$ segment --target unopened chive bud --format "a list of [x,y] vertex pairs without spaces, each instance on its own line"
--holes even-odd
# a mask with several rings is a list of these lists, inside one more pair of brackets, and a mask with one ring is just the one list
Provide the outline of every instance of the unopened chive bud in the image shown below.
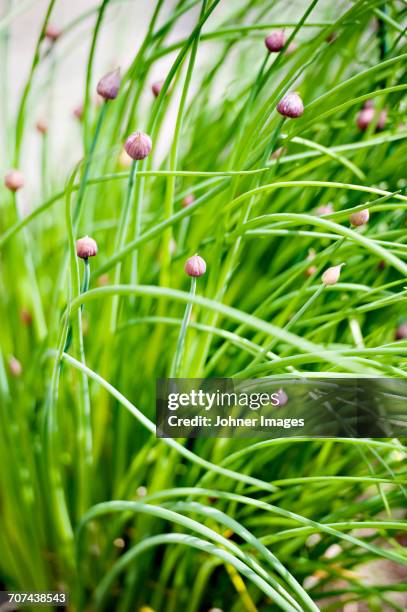
[[17,378],[21,376],[22,372],[22,366],[19,360],[13,356],[10,356],[8,360],[8,365],[10,373],[12,376]]
[[186,208],[195,202],[195,197],[193,194],[189,194],[185,196],[182,201],[182,207],[184,208]]
[[377,118],[375,119],[376,112],[374,107],[370,101],[366,101],[364,108],[358,113],[357,118],[357,126],[361,131],[365,131],[369,128],[373,121],[375,121],[375,127],[376,131],[382,130],[385,126],[387,118],[387,110],[382,110]]
[[153,95],[156,97],[158,97],[164,85],[165,81],[164,80],[160,80],[154,83],[153,83],[152,87],[151,87]]
[[269,35],[265,39],[265,44],[267,48],[270,52],[279,52],[284,47],[286,39],[284,30],[275,30]]
[[334,211],[333,212],[333,207],[331,203],[327,203],[329,204],[318,206],[314,211],[316,216],[320,217],[328,214],[332,214]]
[[274,159],[272,160],[278,159],[284,155],[286,153],[287,149],[286,147],[280,147],[278,148],[271,153],[270,159]]
[[324,271],[322,275],[322,281],[324,285],[333,285],[337,283],[339,279],[341,271],[341,269],[344,264],[342,262],[342,264],[335,266],[329,268]]
[[367,130],[371,123],[374,117],[374,112],[375,114],[374,108],[369,107],[365,108],[364,108],[358,113],[357,118],[357,125],[360,130],[363,131]]
[[83,104],[79,104],[73,111],[73,115],[80,121],[82,120],[83,116]]
[[7,188],[11,191],[15,192],[24,186],[24,179],[23,175],[19,170],[15,169],[10,169],[6,174],[4,178],[4,183]]
[[203,275],[206,271],[206,263],[204,259],[197,255],[194,255],[186,261],[184,268],[187,275],[194,277],[198,277]]
[[112,100],[116,98],[118,94],[120,87],[121,82],[121,78],[120,67],[104,75],[100,80],[97,86],[97,92],[100,96],[106,100]]
[[315,266],[309,266],[305,271],[305,276],[309,277],[314,275],[317,271],[317,267]]
[[369,211],[368,209],[364,209],[362,210],[354,213],[350,215],[349,220],[351,225],[356,227],[366,225],[369,220]]
[[324,558],[328,559],[332,559],[334,558],[343,552],[342,548],[339,544],[335,543],[331,545],[325,550],[325,551],[323,555]]
[[86,236],[77,240],[76,245],[76,250],[77,256],[83,259],[87,259],[96,255],[98,250],[96,241],[88,236]]
[[282,406],[286,405],[288,401],[288,397],[284,390],[283,389],[279,389],[276,394],[277,396],[278,402],[278,406]]
[[52,42],[54,42],[60,37],[62,33],[62,29],[52,24],[48,24],[45,33],[46,38]]
[[311,261],[315,258],[316,254],[316,253],[315,249],[311,248],[312,249],[309,249],[306,259],[307,261]]
[[[313,265],[311,266],[305,270],[305,274],[308,278],[309,277],[316,273],[317,269],[317,267]],[[315,258],[316,254],[316,253],[314,249],[309,249],[308,256],[307,254],[306,261],[311,261]]]
[[20,312],[20,318],[23,324],[29,326],[31,325],[33,320],[32,317],[31,312],[25,308],[22,308]]
[[147,157],[151,151],[152,147],[152,142],[150,136],[140,131],[136,131],[130,135],[127,139],[125,143],[125,149],[129,156],[134,160],[141,160]]
[[304,111],[304,107],[303,102],[301,98],[297,92],[290,92],[283,97],[280,101],[277,106],[277,111],[282,115],[289,118],[297,118],[302,115]]
[[36,127],[37,131],[41,134],[46,134],[48,131],[48,123],[43,119],[41,119],[36,122]]
[[397,328],[395,336],[396,340],[402,340],[407,338],[407,322],[400,324]]

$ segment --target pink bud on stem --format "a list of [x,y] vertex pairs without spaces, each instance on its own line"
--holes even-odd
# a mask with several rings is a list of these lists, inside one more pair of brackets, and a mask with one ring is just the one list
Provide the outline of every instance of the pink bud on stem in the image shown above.
[[346,265],[343,263],[329,268],[328,268],[323,272],[322,277],[322,281],[324,285],[333,285],[337,283],[339,279],[341,271],[342,266]]
[[327,203],[329,204],[318,206],[315,210],[315,215],[319,217],[333,213],[333,207],[331,203]]
[[186,274],[192,277],[199,277],[206,273],[206,264],[205,260],[196,254],[187,260],[185,264],[184,269]]
[[43,135],[45,135],[48,131],[48,123],[43,119],[39,119],[36,123],[36,128],[39,133]]
[[365,209],[352,213],[349,217],[350,224],[355,227],[363,226],[364,225],[368,223],[370,215],[368,209]]
[[285,34],[284,30],[275,30],[269,35],[265,39],[265,45],[270,52],[279,52],[284,47],[286,40]]
[[397,328],[395,335],[396,340],[403,340],[407,338],[407,322],[403,322],[405,323],[401,323]]
[[384,108],[379,114],[377,118],[376,111],[374,107],[374,102],[371,100],[367,100],[364,105],[364,106],[357,116],[357,125],[360,131],[366,131],[375,120],[375,131],[379,131],[384,129],[387,119],[387,112]]
[[[192,311],[192,302],[188,302],[186,306],[174,356],[171,366],[170,374],[170,378],[175,378],[180,377],[182,370],[182,365],[186,334]],[[187,275],[191,277],[190,295],[194,297],[196,290],[196,278],[203,275],[206,271],[206,262],[196,254],[186,261],[184,268]]]
[[165,82],[164,80],[160,80],[152,84],[151,89],[154,96],[154,97],[158,97],[159,95],[160,94]]
[[297,92],[288,92],[280,101],[277,106],[277,110],[282,116],[290,118],[297,118],[301,116],[304,112],[304,107],[303,102],[301,98]]
[[288,401],[288,397],[284,390],[282,388],[277,391],[278,402],[278,406],[282,406],[286,405]]
[[182,201],[182,207],[185,208],[186,208],[192,204],[195,200],[195,196],[193,194],[189,194],[185,196]]
[[84,109],[83,108],[83,104],[79,104],[73,111],[73,114],[80,122],[81,120],[82,122]]
[[116,98],[118,94],[120,87],[121,82],[121,78],[120,67],[103,76],[98,83],[97,88],[97,92],[100,96],[106,100],[112,100]]
[[141,160],[145,158],[150,154],[152,147],[152,142],[150,136],[140,131],[136,131],[130,135],[127,139],[125,143],[125,149],[128,155],[134,160]]
[[96,241],[88,236],[86,236],[77,240],[76,245],[76,253],[78,257],[86,260],[87,259],[96,255],[98,250]]
[[10,373],[13,377],[17,378],[21,376],[22,374],[22,366],[20,362],[16,357],[12,356],[10,356],[8,361],[8,365]]
[[45,31],[45,37],[52,43],[53,43],[60,37],[62,33],[62,29],[53,24],[48,24]]
[[24,185],[24,176],[19,170],[15,169],[10,169],[6,174],[4,178],[4,184],[10,191],[15,192],[22,188]]

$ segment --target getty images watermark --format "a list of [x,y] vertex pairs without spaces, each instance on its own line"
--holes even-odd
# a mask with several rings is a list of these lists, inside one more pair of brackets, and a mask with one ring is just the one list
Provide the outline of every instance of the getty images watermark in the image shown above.
[[401,379],[288,379],[270,379],[243,380],[239,379],[162,379],[157,382],[157,436],[162,437],[285,437],[291,436],[324,437],[392,437],[406,434],[407,383]]

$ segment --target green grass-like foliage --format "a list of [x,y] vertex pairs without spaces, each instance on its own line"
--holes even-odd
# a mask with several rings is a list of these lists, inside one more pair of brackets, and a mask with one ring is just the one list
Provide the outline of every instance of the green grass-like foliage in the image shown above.
[[[245,611],[343,609],[344,602],[363,602],[370,610],[403,609],[406,599],[400,572],[406,561],[402,537],[406,502],[402,440],[280,439],[268,440],[200,439],[187,442],[155,438],[155,379],[175,372],[182,377],[382,376],[407,377],[407,339],[396,340],[396,330],[406,319],[407,263],[406,218],[406,2],[352,1],[181,0],[151,2],[151,18],[146,33],[134,27],[134,57],[124,66],[119,96],[96,107],[93,94],[100,77],[94,67],[102,31],[111,11],[127,9],[119,0],[105,0],[65,26],[56,43],[48,43],[44,34],[53,17],[55,0],[50,1],[17,108],[7,105],[9,32],[17,15],[32,3],[7,3],[1,20],[3,169],[24,168],[31,153],[27,139],[37,115],[38,98],[51,97],[55,71],[60,71],[79,30],[89,39],[81,123],[75,126],[84,157],[72,168],[56,168],[51,151],[53,123],[41,138],[42,153],[37,163],[40,191],[26,183],[22,193],[30,193],[31,211],[22,217],[19,192],[1,191],[0,240],[0,462],[0,581],[7,590],[64,590],[70,594],[72,610],[196,612],[217,608],[230,612]],[[125,138],[136,129],[151,135],[152,154],[129,167],[121,154]],[[287,91],[298,91],[305,104],[303,116],[284,120],[275,107]],[[97,239],[98,253],[86,266],[76,257],[75,241],[85,234]],[[197,253],[207,261],[207,273],[192,284],[184,272],[184,260]],[[151,95],[152,71],[164,56],[172,61],[159,97]],[[284,25],[287,43],[280,53],[267,53],[263,37]],[[374,100],[376,113],[367,131],[359,130],[355,118],[367,100]],[[323,287],[322,271],[345,262],[338,283]],[[369,208],[369,224],[352,228],[349,214]],[[361,577],[379,561],[379,575],[371,582]],[[384,108],[388,117],[382,130],[374,129]],[[322,217],[314,213],[321,206],[331,206]]]

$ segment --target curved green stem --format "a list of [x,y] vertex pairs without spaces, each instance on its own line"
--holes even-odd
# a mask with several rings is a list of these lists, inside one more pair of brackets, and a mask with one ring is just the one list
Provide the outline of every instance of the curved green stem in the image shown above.
[[[192,308],[192,303],[188,301],[183,319],[172,364],[170,374],[170,378],[177,378],[181,377],[182,364],[186,335],[190,319]],[[190,295],[194,296],[196,291],[196,277],[191,277]]]

